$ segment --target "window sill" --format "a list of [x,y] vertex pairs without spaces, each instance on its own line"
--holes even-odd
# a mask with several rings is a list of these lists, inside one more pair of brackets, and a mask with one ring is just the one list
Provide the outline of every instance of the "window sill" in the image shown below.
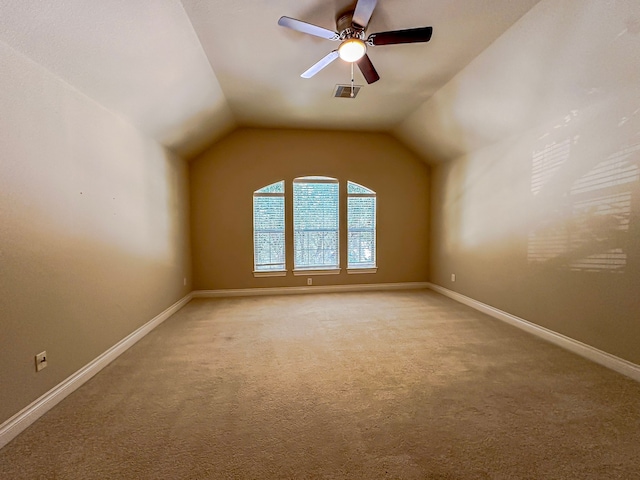
[[348,268],[347,271],[348,274],[372,274],[377,272],[377,267],[365,267],[363,268]]
[[331,269],[298,269],[293,271],[294,276],[299,276],[320,275],[327,275],[340,274],[341,268],[333,268]]
[[283,277],[287,275],[287,271],[286,270],[282,271],[277,270],[279,271],[254,271],[253,273],[254,277],[258,278],[259,277]]

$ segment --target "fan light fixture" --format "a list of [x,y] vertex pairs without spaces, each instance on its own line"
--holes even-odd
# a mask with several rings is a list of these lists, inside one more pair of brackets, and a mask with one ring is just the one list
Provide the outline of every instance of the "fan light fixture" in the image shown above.
[[355,62],[362,58],[366,52],[366,47],[365,43],[361,40],[356,38],[352,38],[343,42],[338,49],[339,56],[343,60],[350,63]]

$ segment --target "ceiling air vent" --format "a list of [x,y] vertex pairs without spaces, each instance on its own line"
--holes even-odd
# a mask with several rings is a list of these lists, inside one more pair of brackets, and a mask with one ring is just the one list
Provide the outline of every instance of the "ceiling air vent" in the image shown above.
[[[339,98],[355,98],[360,90],[362,86],[360,85],[354,85],[352,90],[352,85],[336,85],[334,92],[334,97]],[[353,90],[353,95],[351,94]]]

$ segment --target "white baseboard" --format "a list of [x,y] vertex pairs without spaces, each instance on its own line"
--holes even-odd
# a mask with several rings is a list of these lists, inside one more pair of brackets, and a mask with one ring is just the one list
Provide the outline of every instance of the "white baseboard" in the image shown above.
[[191,300],[192,294],[190,293],[136,330],[46,393],[16,414],[0,425],[0,449],[8,443],[44,414],[77,389],[129,348],[185,305]]
[[290,287],[274,287],[239,289],[205,290],[197,290],[192,292],[193,298],[211,298],[245,296],[280,295],[320,293],[354,292],[369,291],[399,290],[416,289],[425,289],[429,287],[429,282],[407,282],[403,283],[356,284],[350,285],[333,285]]
[[441,286],[429,283],[428,288],[479,311],[523,330],[592,361],[640,382],[640,365],[635,364],[576,340],[503,311]]

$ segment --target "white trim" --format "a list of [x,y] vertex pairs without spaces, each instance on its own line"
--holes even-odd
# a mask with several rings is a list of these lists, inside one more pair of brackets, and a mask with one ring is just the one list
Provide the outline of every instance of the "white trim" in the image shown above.
[[536,324],[483,303],[461,294],[435,284],[429,283],[428,288],[479,311],[516,327],[574,353],[626,376],[640,382],[640,366],[581,342]]
[[278,295],[298,294],[321,293],[353,292],[366,291],[404,290],[413,289],[425,289],[429,287],[428,282],[408,282],[404,283],[389,283],[367,284],[341,285],[317,286],[285,287],[251,288],[245,289],[201,290],[192,292],[193,298],[213,298],[247,296]]
[[123,339],[63,381],[44,394],[29,405],[0,425],[0,449],[7,444],[39,418],[90,379],[156,327],[176,312],[192,299],[192,292],[185,296]]
[[287,271],[285,270],[275,270],[271,271],[254,271],[253,273],[254,277],[258,278],[261,277],[283,277],[287,275]]
[[302,177],[298,177],[293,180],[293,183],[318,183],[335,184],[339,184],[339,179],[331,177],[319,176],[306,176]]
[[[347,195],[366,196],[376,196],[376,192],[369,188],[363,185],[353,181],[347,180]],[[368,193],[351,193],[349,192],[349,188],[350,184],[368,191]]]
[[377,267],[365,267],[361,268],[347,268],[347,273],[350,274],[365,274],[376,273],[377,271]]
[[341,270],[340,268],[329,268],[325,269],[301,269],[293,270],[293,276],[327,275],[331,275],[340,274]]

